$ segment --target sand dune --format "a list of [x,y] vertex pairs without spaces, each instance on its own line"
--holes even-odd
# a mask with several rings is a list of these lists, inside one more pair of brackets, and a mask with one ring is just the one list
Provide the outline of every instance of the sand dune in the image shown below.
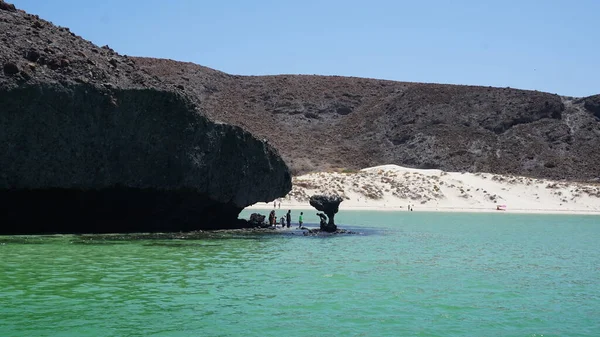
[[[600,214],[600,184],[587,184],[563,182],[514,176],[509,176],[481,173],[464,173],[430,170],[412,169],[394,165],[386,165],[366,169],[356,172],[319,172],[293,178],[293,189],[286,197],[279,200],[282,208],[309,208],[308,198],[314,194],[329,193],[338,194],[345,199],[339,208],[344,209],[386,210],[408,210],[409,205],[416,211],[465,211],[469,212],[486,211],[496,212],[499,205],[506,205],[506,212]],[[255,204],[250,208],[273,208],[273,202]]]

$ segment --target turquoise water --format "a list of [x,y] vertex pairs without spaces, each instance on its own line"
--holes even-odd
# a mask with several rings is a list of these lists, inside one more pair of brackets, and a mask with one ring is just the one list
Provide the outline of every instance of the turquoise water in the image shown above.
[[[329,237],[305,237],[298,235],[229,235],[197,240],[150,240],[112,241],[82,239],[76,236],[0,238],[0,336],[600,336],[600,217],[593,216],[379,212],[360,211],[339,213],[336,221],[364,234]],[[314,211],[307,211],[306,222],[318,222]]]

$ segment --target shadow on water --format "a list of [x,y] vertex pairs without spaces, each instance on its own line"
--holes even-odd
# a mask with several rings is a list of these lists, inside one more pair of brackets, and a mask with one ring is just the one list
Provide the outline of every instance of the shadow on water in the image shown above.
[[202,247],[220,247],[224,245],[220,244],[211,244],[194,242],[184,241],[185,242],[179,241],[180,242],[174,241],[170,241],[172,242],[166,241],[168,242],[152,242],[143,244],[143,246],[150,247],[161,247],[180,248],[197,247],[195,248]]
[[71,235],[20,235],[10,236],[0,236],[0,245],[12,244],[27,245],[39,245],[46,244],[58,241],[64,241],[65,238],[74,237]]
[[[150,241],[143,246],[184,247],[196,246],[195,247],[220,246],[220,244],[200,242],[191,243],[190,241],[204,241],[209,240],[213,242],[223,240],[264,240],[278,237],[301,238],[330,238],[357,235],[362,236],[383,234],[377,228],[358,226],[348,226],[343,224],[338,227],[347,232],[341,233],[326,233],[310,234],[308,230],[295,228],[285,229],[260,229],[262,228],[206,231],[180,232],[170,233],[146,233],[104,234],[76,234],[40,235],[0,236],[0,245],[13,244],[25,245],[46,244],[58,241],[64,241],[76,245],[116,245],[136,241]],[[318,228],[318,223],[307,223],[306,227],[314,230]]]
[[46,242],[43,237],[11,237],[5,236],[7,237],[0,237],[0,245],[11,244],[33,245],[46,243]]
[[75,245],[98,246],[121,245],[128,243],[124,241],[116,241],[96,240],[86,240],[76,239],[71,241],[68,243]]

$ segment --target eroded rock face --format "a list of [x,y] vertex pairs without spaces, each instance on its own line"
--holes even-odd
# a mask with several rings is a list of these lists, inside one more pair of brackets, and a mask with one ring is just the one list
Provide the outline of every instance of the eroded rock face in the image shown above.
[[[58,223],[44,221],[43,232],[72,232],[67,215],[73,214],[81,226],[92,226],[80,230],[97,232],[159,230],[163,231],[220,228],[232,224],[240,210],[253,203],[277,198],[291,188],[289,172],[277,154],[265,144],[239,128],[211,122],[194,111],[185,100],[172,93],[152,90],[101,90],[92,86],[80,85],[65,87],[54,85],[37,85],[0,92],[0,144],[4,145],[0,155],[0,193],[5,210],[0,216],[9,216],[11,223],[34,223],[45,202],[56,210],[45,209],[62,221]],[[35,205],[24,194],[27,190],[31,200],[41,200]],[[93,225],[98,220],[104,224]]]
[[328,220],[318,214],[321,219],[320,228],[321,230],[329,232],[334,232],[338,229],[334,222],[334,218],[335,214],[339,211],[339,205],[343,200],[340,196],[334,195],[312,195],[309,201],[310,205],[317,209],[319,211],[324,212],[328,219]]
[[[236,217],[245,206],[261,201],[269,201],[285,195],[291,188],[291,178],[288,168],[272,147],[238,127],[214,122],[205,117],[182,93],[137,69],[134,62],[113,52],[110,48],[99,48],[63,29],[23,12],[0,11],[0,35],[11,43],[0,45],[0,63],[16,65],[17,73],[12,66],[0,75],[0,210],[0,234],[35,233],[84,233],[180,231],[203,229],[232,228],[240,225]],[[39,32],[30,36],[26,47],[18,35],[31,31],[22,27],[33,26]],[[54,41],[51,47],[45,46],[48,40]]]

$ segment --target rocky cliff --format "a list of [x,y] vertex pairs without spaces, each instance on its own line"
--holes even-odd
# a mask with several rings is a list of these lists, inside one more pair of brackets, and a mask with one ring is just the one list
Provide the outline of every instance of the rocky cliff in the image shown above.
[[370,79],[329,76],[282,75],[278,76],[233,76],[194,64],[159,59],[135,58],[138,65],[167,82],[188,92],[210,117],[240,126],[266,139],[278,149],[295,174],[334,169],[357,169],[387,164],[394,164],[416,168],[434,168],[450,171],[483,172],[521,175],[530,177],[590,181],[600,178],[600,117],[598,96],[582,99],[575,99],[542,92],[503,88],[398,82]]
[[291,188],[291,176],[286,165],[272,146],[238,127],[209,120],[200,108],[189,100],[186,93],[141,70],[134,59],[116,54],[107,46],[100,48],[70,32],[0,1],[0,164],[0,234],[67,232],[100,232],[171,231],[239,227],[236,219],[240,209],[260,201],[269,201],[286,194]]

